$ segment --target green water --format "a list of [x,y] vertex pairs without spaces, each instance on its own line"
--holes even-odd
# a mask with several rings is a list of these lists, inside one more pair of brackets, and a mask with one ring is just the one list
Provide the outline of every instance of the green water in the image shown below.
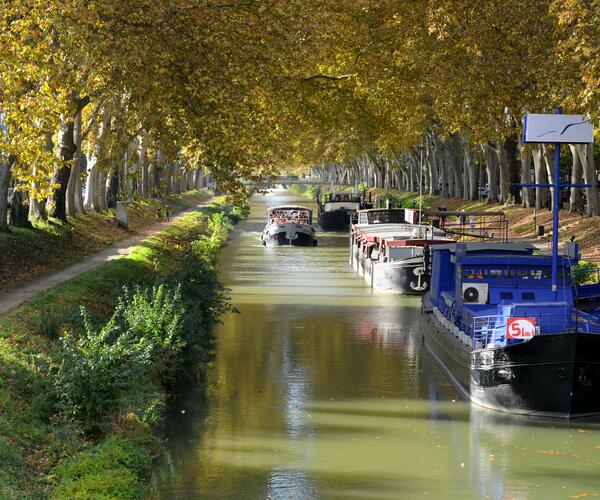
[[423,348],[419,327],[419,299],[373,294],[347,265],[347,235],[320,232],[318,248],[264,248],[259,243],[267,206],[293,202],[310,204],[281,193],[253,197],[250,218],[238,226],[228,247],[224,250],[222,275],[241,314],[227,314],[218,330],[218,343],[215,361],[208,374],[205,389],[191,387],[177,399],[167,423],[167,449],[157,466],[154,481],[159,498],[340,499],[456,498],[525,499],[600,497],[600,424],[587,421],[567,422],[508,416],[474,407],[462,399]]

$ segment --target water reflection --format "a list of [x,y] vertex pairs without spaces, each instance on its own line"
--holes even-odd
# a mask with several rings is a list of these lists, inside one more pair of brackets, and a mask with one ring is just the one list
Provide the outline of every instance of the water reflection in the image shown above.
[[319,248],[263,248],[258,241],[267,204],[290,203],[288,197],[255,198],[250,220],[242,223],[223,257],[223,274],[241,314],[227,314],[219,331],[217,358],[207,378],[206,395],[192,387],[177,400],[168,424],[169,447],[156,472],[155,484],[160,498],[311,498],[566,498],[584,493],[591,497],[600,494],[600,428],[595,423],[569,423],[509,416],[478,409],[463,401],[423,348],[419,327],[419,300],[374,294],[347,268],[346,237],[334,234],[319,236]]

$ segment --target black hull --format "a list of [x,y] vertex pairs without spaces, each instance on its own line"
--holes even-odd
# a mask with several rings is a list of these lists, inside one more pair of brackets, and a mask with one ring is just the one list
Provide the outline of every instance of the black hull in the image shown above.
[[314,237],[304,233],[298,233],[297,238],[290,240],[286,237],[286,232],[281,232],[274,235],[267,237],[264,241],[265,245],[270,247],[279,246],[317,246],[317,241]]
[[472,351],[443,326],[431,313],[424,315],[424,337],[427,348],[464,395],[481,406],[496,410],[521,414],[568,418],[582,417],[600,414],[600,335],[570,332],[561,334],[536,336],[530,341],[516,345]]
[[318,217],[318,222],[321,228],[325,231],[344,231],[349,229],[351,214],[345,209],[343,210],[336,210],[324,212],[319,212]]
[[[378,272],[372,278],[371,283],[372,287],[378,291],[407,295],[422,295],[428,291],[430,287],[430,276],[424,273],[418,274],[424,267],[422,258],[408,260],[392,266],[384,267],[380,265],[371,266],[371,270],[367,269],[367,273]],[[373,270],[377,266],[378,271]]]

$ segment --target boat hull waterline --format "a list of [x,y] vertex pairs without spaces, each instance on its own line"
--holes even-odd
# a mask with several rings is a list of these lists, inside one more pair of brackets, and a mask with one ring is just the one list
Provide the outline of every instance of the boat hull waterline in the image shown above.
[[268,247],[285,246],[316,246],[317,244],[313,228],[309,226],[303,226],[292,223],[288,224],[279,224],[275,227],[267,227],[264,232],[262,237],[263,245]]
[[600,389],[600,336],[594,334],[569,332],[550,335],[537,335],[528,341],[513,345],[474,350],[466,349],[461,339],[450,332],[432,312],[424,314],[424,341],[427,348],[462,393],[469,399],[480,406],[503,412],[550,417],[571,418],[591,416],[600,414],[600,400],[598,396]]

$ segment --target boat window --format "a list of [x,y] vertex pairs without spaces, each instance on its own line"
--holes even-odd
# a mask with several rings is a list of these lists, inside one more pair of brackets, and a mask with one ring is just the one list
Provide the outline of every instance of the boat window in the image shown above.
[[505,270],[504,273],[504,277],[507,278],[513,278],[515,277],[515,273],[514,270]]
[[484,279],[488,277],[488,270],[477,270],[476,273],[476,278],[480,279]]
[[513,298],[513,293],[511,292],[500,292],[500,299],[503,300],[512,300]]
[[543,275],[542,270],[532,270],[531,273],[531,278],[534,279],[542,279]]
[[502,270],[496,269],[491,269],[489,272],[490,278],[501,278],[502,276]]
[[520,270],[519,273],[519,277],[522,279],[528,279],[529,277],[529,271],[527,270]]
[[463,275],[464,278],[467,279],[473,279],[475,276],[475,274],[474,270],[470,269],[466,270],[464,270]]
[[522,299],[525,300],[535,300],[535,293],[531,292],[523,292],[522,295]]
[[552,277],[552,271],[550,270],[544,270],[543,273],[544,279],[551,279]]

